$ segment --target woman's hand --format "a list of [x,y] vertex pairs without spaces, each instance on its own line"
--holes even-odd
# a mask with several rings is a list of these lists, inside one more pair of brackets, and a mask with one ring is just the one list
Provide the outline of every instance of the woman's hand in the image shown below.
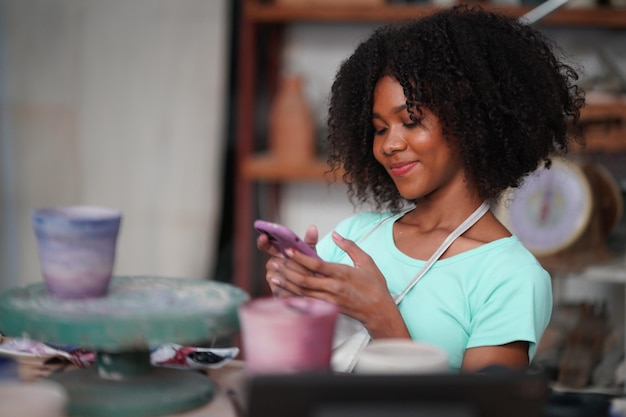
[[[274,296],[279,297],[287,297],[297,295],[272,283],[272,279],[276,277],[278,273],[274,265],[279,265],[285,261],[284,257],[270,242],[269,238],[266,234],[262,233],[257,238],[257,248],[271,256],[270,257],[266,264],[266,280]],[[314,250],[318,240],[318,229],[314,226],[309,226],[306,231],[303,241]]]
[[352,241],[343,238],[335,231],[332,236],[334,242],[349,255],[355,266],[325,262],[294,251],[288,251],[289,259],[270,259],[268,269],[276,272],[268,279],[273,288],[279,288],[290,293],[324,300],[339,305],[343,313],[362,322],[373,337],[409,337],[408,331],[397,307],[387,288],[386,280],[370,256],[363,251]]

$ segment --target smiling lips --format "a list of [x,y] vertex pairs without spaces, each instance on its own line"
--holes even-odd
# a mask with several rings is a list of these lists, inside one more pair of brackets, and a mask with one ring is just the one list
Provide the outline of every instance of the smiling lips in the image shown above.
[[413,161],[411,162],[407,162],[395,163],[390,166],[389,169],[392,174],[393,175],[397,177],[401,177],[407,174],[411,169],[417,165],[417,162]]

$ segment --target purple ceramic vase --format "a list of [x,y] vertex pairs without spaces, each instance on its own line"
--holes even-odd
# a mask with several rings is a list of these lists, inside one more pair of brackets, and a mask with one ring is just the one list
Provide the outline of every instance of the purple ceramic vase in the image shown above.
[[33,226],[37,241],[41,271],[48,294],[52,297],[64,299],[79,299],[101,297],[107,294],[114,266],[117,238],[121,221],[121,212],[115,209],[90,206],[68,206],[60,207],[43,208],[34,211],[32,217]]

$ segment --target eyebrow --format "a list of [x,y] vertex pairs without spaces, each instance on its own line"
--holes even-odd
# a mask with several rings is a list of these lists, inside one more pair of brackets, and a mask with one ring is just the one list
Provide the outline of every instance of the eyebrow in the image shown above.
[[[392,108],[392,113],[396,114],[403,111],[407,109],[408,107],[405,102],[405,104],[399,105],[395,107]],[[377,113],[372,113],[372,118],[381,118],[381,116]]]

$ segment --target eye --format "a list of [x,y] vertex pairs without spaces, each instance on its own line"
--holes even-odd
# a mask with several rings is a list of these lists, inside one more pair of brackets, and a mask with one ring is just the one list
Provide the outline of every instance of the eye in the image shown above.
[[387,126],[383,123],[376,119],[374,119],[372,123],[372,126],[374,131],[374,135],[380,135],[385,133],[387,129]]
[[408,109],[406,113],[403,118],[403,122],[405,127],[410,128],[422,125],[425,117],[423,110],[413,107]]
[[411,113],[413,114],[408,114],[406,118],[403,118],[403,125],[404,127],[409,129],[414,128],[420,126],[424,126],[424,115],[420,113]]

